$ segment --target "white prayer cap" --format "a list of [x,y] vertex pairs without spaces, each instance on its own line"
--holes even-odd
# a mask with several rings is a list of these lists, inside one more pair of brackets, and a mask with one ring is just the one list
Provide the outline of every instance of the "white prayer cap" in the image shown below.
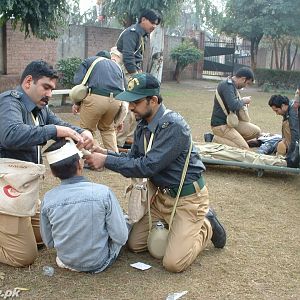
[[45,152],[47,160],[50,165],[63,160],[72,156],[76,154],[78,154],[81,159],[83,157],[83,153],[77,148],[73,140],[69,138],[66,138],[66,144],[64,145],[60,148],[56,150],[48,152]]

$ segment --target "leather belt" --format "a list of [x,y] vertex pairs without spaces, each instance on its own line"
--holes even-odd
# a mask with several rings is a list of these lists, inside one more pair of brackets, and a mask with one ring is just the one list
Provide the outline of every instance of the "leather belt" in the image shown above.
[[109,92],[101,89],[95,88],[91,88],[91,93],[94,94],[100,95],[106,97],[113,97],[113,98],[118,95],[118,94],[122,92],[120,91],[113,91]]
[[[180,195],[180,197],[182,197],[190,195],[196,193],[194,183],[189,184],[183,185]],[[159,190],[163,192],[164,193],[168,193],[172,198],[176,198],[176,197],[178,190],[179,187],[174,187],[176,188],[164,188]],[[200,188],[201,190],[205,185],[205,181],[203,176],[202,176],[196,181],[195,182]]]

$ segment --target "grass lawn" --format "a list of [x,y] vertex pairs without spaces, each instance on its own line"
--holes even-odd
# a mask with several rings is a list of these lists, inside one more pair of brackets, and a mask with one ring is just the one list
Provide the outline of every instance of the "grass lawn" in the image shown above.
[[[39,257],[33,265],[27,268],[14,268],[0,264],[0,271],[5,274],[3,279],[0,278],[0,289],[3,291],[17,287],[27,288],[29,291],[21,291],[20,299],[166,299],[168,294],[188,290],[183,299],[300,299],[300,258],[299,254],[300,244],[299,232],[300,226],[300,176],[266,172],[262,178],[257,177],[254,171],[235,168],[208,166],[205,177],[210,194],[210,201],[227,230],[228,239],[226,247],[222,250],[216,249],[211,244],[184,273],[174,274],[165,271],[160,261],[153,258],[147,253],[137,254],[130,253],[127,249],[123,249],[117,262],[106,271],[97,275],[88,275],[59,269],[55,263],[55,251],[44,249],[39,252]],[[212,81],[183,81],[180,85],[172,82],[162,83],[162,93],[166,106],[181,113],[191,126],[194,140],[203,142],[203,133],[210,130],[210,118],[214,93],[217,83]],[[250,114],[252,121],[261,127],[264,132],[281,133],[281,118],[275,115],[267,103],[271,94],[259,92],[255,87],[241,91],[243,96],[252,95],[252,103],[250,107]],[[122,206],[126,211],[126,204],[123,199],[124,189],[129,180],[109,170],[103,172],[85,171],[85,175],[93,181],[109,185],[118,197]],[[60,182],[51,176],[48,167],[47,176],[41,187],[41,199],[45,192]],[[68,112],[71,108],[54,108],[64,120],[78,124],[78,117]],[[139,261],[149,264],[153,267],[145,272],[131,268],[130,264]],[[54,267],[56,273],[51,277],[43,276],[42,268],[46,265]]]

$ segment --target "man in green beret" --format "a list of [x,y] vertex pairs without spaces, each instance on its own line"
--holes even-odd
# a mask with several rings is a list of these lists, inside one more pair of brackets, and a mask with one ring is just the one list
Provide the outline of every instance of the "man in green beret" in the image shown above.
[[[186,270],[211,239],[216,248],[223,248],[226,243],[226,232],[216,217],[215,213],[209,207],[209,198],[203,175],[205,168],[195,147],[191,145],[192,141],[190,128],[181,115],[166,108],[162,103],[163,99],[160,94],[160,84],[156,78],[150,74],[140,73],[133,76],[128,85],[127,91],[118,94],[117,99],[129,102],[129,108],[139,120],[134,135],[134,140],[131,149],[128,153],[116,153],[105,149],[99,148],[85,160],[93,168],[105,167],[121,174],[126,177],[148,178],[157,189],[157,193],[151,204],[151,213],[153,224],[162,221],[166,227],[168,226],[183,172],[186,159],[188,163],[187,170],[169,235],[163,262],[164,267],[171,272],[180,272]],[[140,221],[134,224],[128,240],[128,248],[135,252],[147,251],[147,240],[149,232],[149,215],[145,214]],[[191,146],[190,158],[188,157]]]

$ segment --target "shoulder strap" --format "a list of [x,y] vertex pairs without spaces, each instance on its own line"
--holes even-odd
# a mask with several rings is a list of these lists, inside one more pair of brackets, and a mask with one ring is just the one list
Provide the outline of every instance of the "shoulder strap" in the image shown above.
[[186,175],[190,158],[191,153],[193,144],[192,137],[192,135],[190,139],[190,144],[189,151],[186,158],[182,174],[180,183],[179,188],[177,192],[176,198],[172,212],[169,223],[169,231],[170,231],[173,220],[176,210],[176,209],[178,202],[179,198],[183,185]]
[[[171,215],[169,223],[169,231],[170,231],[173,220],[178,202],[179,198],[182,188],[186,175],[190,158],[191,153],[193,144],[192,137],[191,135],[190,140],[190,144],[189,151],[186,158],[183,170],[179,187],[179,189],[178,189],[175,201]],[[148,208],[149,226],[149,232],[151,231],[152,225],[151,206],[151,202],[150,204],[151,199],[147,199],[148,203]]]
[[145,44],[143,36],[141,36],[141,39],[140,44],[136,51],[133,53],[136,54],[141,48],[141,54],[143,54],[145,50]]
[[227,112],[227,109],[226,109],[223,101],[222,98],[221,98],[219,93],[217,89],[216,88],[215,96],[223,111],[226,116],[230,113]]
[[82,84],[85,85],[93,69],[96,64],[97,63],[102,60],[107,59],[103,57],[100,57],[95,60],[93,62],[86,73],[83,79]]

